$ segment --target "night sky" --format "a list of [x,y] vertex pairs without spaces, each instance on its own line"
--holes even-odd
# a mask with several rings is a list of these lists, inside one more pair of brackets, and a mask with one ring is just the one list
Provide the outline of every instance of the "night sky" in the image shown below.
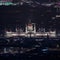
[[[60,23],[59,22],[60,22],[60,20],[58,19],[58,22],[57,19],[56,20],[52,20],[52,16],[55,16],[56,13],[56,10],[53,7],[41,7],[41,6],[35,7],[35,8],[32,7],[27,5],[23,5],[23,6],[0,6],[0,27],[2,25],[2,26],[8,26],[8,25],[12,25],[13,26],[13,25],[17,25],[18,23],[19,25],[24,25],[29,22],[28,22],[31,19],[32,22],[39,24],[41,26],[47,27],[48,26],[48,27],[53,25],[54,26],[54,24],[56,25],[57,24],[57,26],[54,27],[59,27],[60,28],[59,25]],[[45,1],[45,0],[44,0]],[[47,0],[46,1],[47,1]]]
[[[2,6],[4,7],[0,7],[0,19],[1,23],[0,21],[1,24],[6,24],[4,23],[9,24],[22,23],[24,24],[26,22],[27,23],[30,18],[32,21],[32,22],[41,23],[37,21],[44,21],[44,19],[46,21],[47,20],[46,16],[47,17],[46,10],[48,10],[48,9],[41,7],[37,8],[39,7],[34,8],[26,6],[22,7],[24,6],[20,7],[22,6],[12,6],[14,7],[10,6],[6,7]],[[43,13],[45,16],[41,16]],[[52,12],[48,15],[50,16]],[[49,18],[50,18],[50,17],[49,16]],[[46,18],[46,19],[45,19],[45,18]]]

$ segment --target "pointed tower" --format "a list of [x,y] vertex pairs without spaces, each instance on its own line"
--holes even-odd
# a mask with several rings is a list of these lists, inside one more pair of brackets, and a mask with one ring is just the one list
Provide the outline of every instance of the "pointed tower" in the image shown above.
[[26,33],[31,33],[32,34],[36,33],[36,27],[35,23],[32,23],[30,19],[28,23],[26,26]]

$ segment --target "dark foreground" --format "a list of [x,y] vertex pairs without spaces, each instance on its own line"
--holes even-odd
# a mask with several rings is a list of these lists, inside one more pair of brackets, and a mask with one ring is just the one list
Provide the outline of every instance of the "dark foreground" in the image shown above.
[[[26,38],[16,37],[12,37],[10,38],[0,38],[0,59],[3,60],[42,60],[40,59],[46,60],[50,60],[55,59],[56,60],[60,59],[60,45],[59,47],[60,43],[60,38]],[[6,49],[6,50],[5,51],[5,49]]]
[[60,58],[60,56],[36,56],[30,57],[24,56],[24,57],[20,55],[16,56],[9,56],[5,57],[7,56],[0,57],[1,60],[54,60],[52,59],[59,60]]

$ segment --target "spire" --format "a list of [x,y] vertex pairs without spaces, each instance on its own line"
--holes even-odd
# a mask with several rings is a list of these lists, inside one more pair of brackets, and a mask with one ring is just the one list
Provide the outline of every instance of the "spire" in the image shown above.
[[31,19],[30,18],[29,23],[31,23]]

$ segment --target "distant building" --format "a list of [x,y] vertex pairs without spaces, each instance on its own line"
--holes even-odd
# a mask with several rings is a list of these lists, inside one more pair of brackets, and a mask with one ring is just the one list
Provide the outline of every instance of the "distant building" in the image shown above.
[[5,37],[11,37],[15,36],[28,37],[43,37],[41,36],[45,37],[49,36],[50,37],[56,37],[56,31],[50,31],[46,32],[45,29],[46,28],[40,29],[41,30],[37,32],[36,30],[36,26],[35,23],[29,22],[30,23],[26,24],[25,28],[25,32],[22,30],[20,29],[22,28],[18,29],[16,27],[16,31],[15,32],[9,31],[5,31]]

